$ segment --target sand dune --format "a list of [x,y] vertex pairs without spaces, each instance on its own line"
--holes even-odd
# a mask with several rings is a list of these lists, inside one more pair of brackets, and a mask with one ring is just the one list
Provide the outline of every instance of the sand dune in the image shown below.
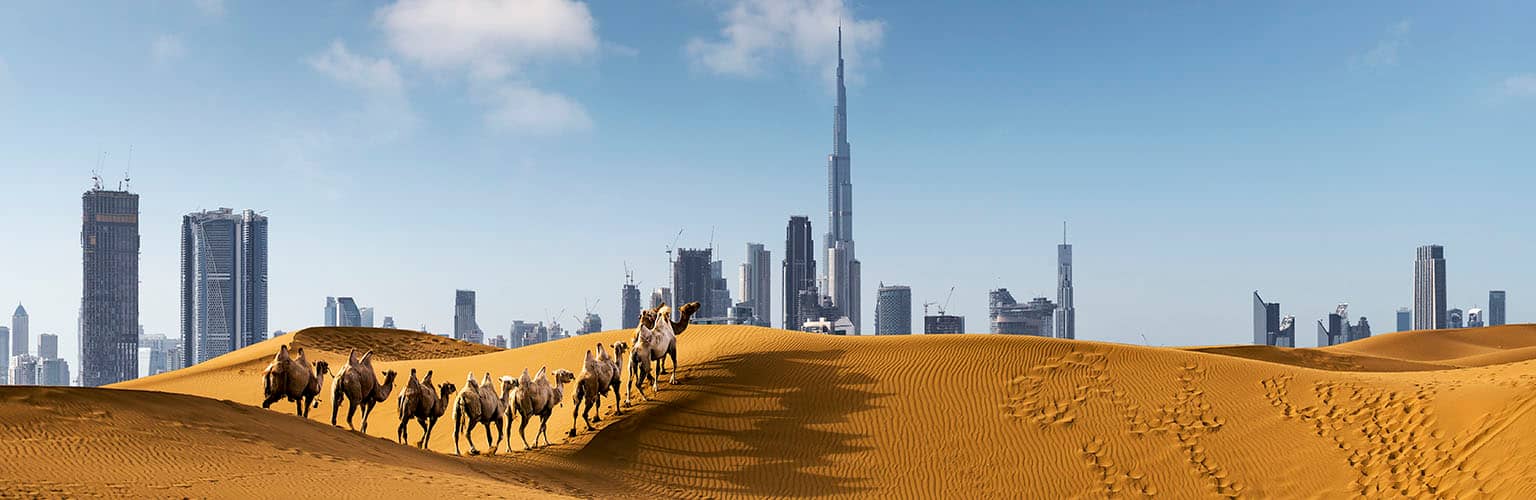
[[[467,374],[513,375],[545,366],[579,371],[584,350],[630,336],[629,332],[606,332],[513,350],[496,350],[408,332],[310,328],[180,371],[121,384],[119,388],[168,392],[159,394],[101,389],[7,389],[0,412],[9,463],[0,467],[21,491],[116,496],[242,495],[253,491],[334,491],[338,470],[392,496],[429,490],[451,494],[706,497],[892,496],[910,498],[1162,496],[1176,498],[1219,496],[1260,498],[1368,495],[1532,497],[1536,438],[1524,430],[1536,425],[1536,326],[1392,334],[1327,349],[1206,348],[1178,349],[995,335],[847,338],[738,326],[693,326],[681,337],[679,385],[663,385],[659,397],[614,418],[607,399],[599,429],[567,438],[573,405],[567,401],[550,421],[551,448],[525,452],[514,431],[515,452],[488,457],[453,457],[451,422],[439,426],[426,453],[393,444],[396,420],[393,402],[380,404],[370,423],[371,437],[330,426],[329,390],[309,423],[294,416],[291,402],[260,410],[260,371],[282,342],[304,347],[311,357],[341,366],[350,348],[377,349],[376,369],[435,371],[434,379],[462,384]],[[284,490],[259,490],[277,474],[290,479]],[[71,470],[111,470],[86,482]],[[31,459],[47,467],[21,467]]]

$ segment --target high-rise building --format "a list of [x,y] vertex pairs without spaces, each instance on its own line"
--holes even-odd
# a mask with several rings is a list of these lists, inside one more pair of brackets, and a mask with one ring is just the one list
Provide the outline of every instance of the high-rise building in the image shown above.
[[1324,347],[1363,339],[1371,336],[1371,330],[1367,318],[1362,316],[1356,324],[1351,324],[1348,314],[1348,303],[1339,303],[1335,312],[1331,313],[1325,318],[1317,322],[1317,347]]
[[141,334],[139,343],[140,347],[140,377],[149,376],[173,370],[181,367],[181,358],[172,355],[181,351],[177,348],[180,344],[179,339],[171,339],[161,334]]
[[1396,313],[1396,317],[1397,331],[1408,331],[1412,330],[1412,309],[1404,307],[1398,309]]
[[191,213],[183,217],[181,228],[181,337],[184,343],[184,352],[195,353],[194,361],[199,363],[264,340],[267,332],[267,218],[249,209],[237,214],[230,207],[216,210]]
[[22,305],[18,304],[12,316],[10,355],[13,356],[30,353],[29,346],[30,341],[29,332],[29,315]]
[[1075,339],[1075,309],[1073,297],[1072,264],[1072,246],[1066,242],[1065,222],[1064,225],[1063,243],[1058,246],[1058,292],[1057,303],[1058,307],[1055,313],[1055,333],[1057,338],[1070,339]]
[[814,243],[812,237],[812,227],[810,219],[805,216],[791,216],[786,231],[786,247],[781,274],[783,281],[784,304],[782,326],[786,329],[798,329],[804,322],[806,317],[799,310],[802,301],[801,294],[808,292],[816,294],[816,269]]
[[361,326],[361,314],[358,306],[352,297],[337,297],[338,311],[338,326],[343,327],[356,327]]
[[1487,319],[1487,326],[1498,326],[1506,324],[1506,292],[1502,290],[1494,290],[1489,292]]
[[723,274],[723,261],[715,260],[710,263],[711,276],[710,281],[709,300],[703,304],[709,313],[708,317],[724,319],[729,315],[729,308],[734,302],[730,295],[728,283]]
[[960,334],[964,333],[964,318],[961,316],[942,314],[937,315],[924,315],[924,334]]
[[483,343],[483,336],[477,322],[476,315],[476,294],[474,290],[456,290],[455,297],[455,306],[453,338],[476,343]]
[[325,326],[332,327],[337,326],[338,309],[336,299],[335,297],[326,297],[325,313],[324,311],[325,316],[323,324]]
[[0,326],[0,385],[4,385],[8,383],[9,375],[10,347],[10,329],[4,326]]
[[1471,328],[1485,327],[1484,310],[1479,308],[1473,308],[1466,311],[1466,327]]
[[1280,312],[1280,304],[1264,302],[1257,291],[1253,292],[1254,310],[1253,343],[1257,345],[1266,345],[1284,347],[1295,347],[1294,317],[1286,316],[1292,319],[1287,329]]
[[382,328],[391,329],[395,329],[396,327],[394,320],[392,316],[384,316],[381,326]]
[[139,258],[140,248],[138,195],[123,191],[106,191],[97,186],[82,195],[83,220],[81,237],[82,253],[82,300],[80,314],[81,381],[84,386],[94,387],[132,379],[137,375],[139,308]]
[[44,359],[58,358],[58,336],[53,334],[45,334],[39,336],[38,358]]
[[67,362],[59,358],[55,357],[53,358],[39,358],[38,365],[38,372],[37,381],[39,385],[50,386],[70,386],[70,374]]
[[626,282],[621,289],[621,328],[628,330],[636,328],[639,322],[640,306],[640,293],[638,287],[627,278]]
[[34,355],[28,354],[21,354],[12,357],[10,361],[11,371],[9,379],[11,385],[39,385],[38,375],[40,359]]
[[375,325],[374,320],[374,308],[370,307],[361,307],[359,311],[360,315],[360,326],[372,328]]
[[742,302],[751,309],[755,317],[752,323],[770,327],[771,305],[771,252],[761,243],[748,243],[745,260],[741,265],[739,283]]
[[505,336],[501,335],[496,335],[490,339],[489,343],[491,346],[504,349],[507,348],[507,340]]
[[846,89],[844,83],[844,64],[841,48],[841,30],[839,26],[838,41],[838,64],[836,72],[836,103],[834,109],[833,151],[828,156],[828,177],[829,227],[824,239],[827,261],[820,288],[830,293],[832,303],[852,322],[856,334],[862,331],[861,310],[861,263],[855,256],[851,170],[851,147],[848,141]]
[[1426,330],[1446,328],[1448,323],[1446,296],[1446,266],[1443,247],[1439,245],[1426,245],[1418,248],[1415,266],[1415,275],[1413,316],[1414,330]]
[[1463,310],[1458,308],[1453,308],[1446,311],[1447,324],[1445,328],[1464,328],[1463,317]]
[[877,335],[904,335],[913,333],[911,326],[912,311],[911,306],[911,291],[909,286],[901,285],[894,285],[888,286],[881,282],[878,292],[875,315],[875,330]]
[[708,249],[693,249],[681,248],[676,250],[676,258],[673,262],[672,277],[673,275],[672,303],[674,312],[680,305],[695,301],[701,305],[702,313],[712,316],[714,312],[711,308],[711,291],[714,286],[712,267],[712,251]]
[[654,309],[665,303],[669,303],[672,296],[672,292],[670,287],[661,287],[654,290],[651,295],[648,308]]
[[1006,288],[998,288],[989,292],[989,320],[991,333],[1006,334],[1016,334],[1053,337],[1052,322],[1057,305],[1042,297],[1037,297],[1026,303],[1018,303]]
[[595,313],[588,313],[583,317],[580,329],[576,334],[582,334],[595,333],[603,331],[602,321],[599,315]]

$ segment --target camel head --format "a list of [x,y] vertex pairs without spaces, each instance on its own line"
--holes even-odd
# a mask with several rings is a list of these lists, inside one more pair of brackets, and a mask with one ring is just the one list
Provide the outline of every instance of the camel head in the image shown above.
[[385,375],[385,380],[382,386],[392,386],[396,378],[397,374],[394,370],[386,370],[382,373]]
[[564,384],[572,382],[575,377],[573,373],[565,369],[557,369],[554,373],[556,384]]
[[500,377],[502,384],[502,388],[503,392],[511,391],[513,389],[517,388],[519,384],[517,379],[509,375]]
[[701,304],[695,300],[694,302],[690,302],[683,305],[679,308],[679,312],[684,318],[689,318],[701,308]]
[[617,359],[622,359],[623,356],[628,349],[628,344],[621,340],[614,343],[612,348],[614,352],[614,357]]
[[329,373],[328,363],[323,360],[315,362],[316,376],[323,376]]
[[457,387],[451,383],[444,383],[439,390],[441,400],[447,400],[453,397],[457,390]]
[[642,311],[639,317],[639,325],[649,329],[654,327],[656,317],[656,311],[651,309],[642,310]]

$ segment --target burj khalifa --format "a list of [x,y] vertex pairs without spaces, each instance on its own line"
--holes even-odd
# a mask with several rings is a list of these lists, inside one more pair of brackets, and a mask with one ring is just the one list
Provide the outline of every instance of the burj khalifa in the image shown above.
[[838,31],[838,63],[836,75],[836,104],[834,108],[833,152],[828,156],[828,172],[829,230],[824,239],[826,247],[828,265],[824,267],[823,281],[833,303],[854,325],[856,334],[861,328],[860,263],[855,256],[855,247],[853,237],[851,165],[850,146],[847,137],[847,106],[841,40],[841,27]]

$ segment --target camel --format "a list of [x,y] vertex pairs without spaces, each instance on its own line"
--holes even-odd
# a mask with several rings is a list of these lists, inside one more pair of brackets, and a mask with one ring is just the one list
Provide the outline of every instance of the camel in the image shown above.
[[[541,419],[541,424],[535,436],[534,444],[537,445],[540,436],[544,437],[546,446],[550,445],[547,435],[547,423],[555,406],[563,406],[563,386],[576,378],[569,370],[557,369],[554,373],[555,381],[552,385],[546,375],[547,367],[541,369],[534,377],[530,377],[525,367],[516,384],[513,399],[518,414],[522,419],[519,429],[519,433],[525,445],[525,450],[531,449],[527,442],[525,431],[530,415],[538,415]],[[509,450],[511,445],[509,440],[508,444]]]
[[665,358],[658,358],[658,374],[668,374],[672,376],[670,383],[676,384],[675,375],[671,373],[677,371],[677,341],[676,337],[681,335],[690,324],[691,318],[702,306],[697,301],[684,304],[678,309],[680,321],[670,321],[670,313],[663,316],[657,314],[661,317],[667,318],[672,331],[672,337],[666,348],[666,357],[670,357],[673,365],[670,373],[665,367]]
[[333,406],[331,423],[335,427],[342,397],[345,396],[349,404],[347,419],[348,427],[355,430],[353,426],[353,418],[358,408],[362,407],[362,433],[367,434],[368,419],[376,403],[385,401],[393,389],[396,373],[392,370],[384,371],[385,383],[379,384],[371,363],[372,351],[368,351],[361,357],[357,356],[354,349],[349,354],[349,361],[333,379]]
[[644,392],[644,384],[648,379],[651,383],[653,396],[657,391],[657,378],[653,371],[653,346],[656,342],[654,330],[646,326],[646,319],[650,319],[653,325],[655,317],[654,311],[642,311],[642,321],[637,327],[633,350],[630,351],[629,364],[630,376],[625,392],[623,404],[627,406],[631,404],[630,393],[637,388],[643,400],[650,401]]
[[[459,439],[461,432],[469,444],[471,455],[477,455],[481,452],[474,446],[472,431],[476,425],[481,425],[485,429],[488,454],[494,454],[511,424],[507,420],[509,399],[516,382],[509,377],[501,377],[502,385],[501,397],[497,397],[490,374],[486,373],[483,380],[477,383],[470,372],[465,386],[455,397],[453,407],[455,454],[460,455]],[[497,426],[494,443],[491,432],[492,422]]]
[[[669,352],[673,352],[675,361],[676,337],[672,327],[673,323],[670,319],[671,310],[669,305],[662,303],[655,312],[654,328],[649,330],[651,334],[651,340],[648,344],[650,350],[649,357],[656,365],[656,372],[657,376],[664,373],[665,360]],[[674,370],[670,375],[669,384],[676,384],[675,374],[676,364],[674,360]],[[640,343],[637,339],[636,344],[637,350]]]
[[[576,380],[573,409],[573,425],[568,435],[574,437],[576,433],[575,416],[579,410],[588,431],[595,430],[591,422],[601,422],[601,397],[608,394],[611,388],[615,397],[615,415],[622,415],[622,410],[617,400],[622,372],[620,361],[628,346],[621,340],[613,344],[615,356],[609,356],[601,342],[596,345],[598,355],[594,358],[592,351],[587,351],[584,365]],[[589,413],[595,406],[599,414],[594,418],[588,418]]]
[[269,408],[272,403],[285,398],[289,401],[296,403],[296,414],[307,419],[311,407],[318,406],[317,397],[320,392],[322,377],[330,372],[326,361],[317,361],[312,368],[305,356],[303,348],[297,349],[296,356],[291,356],[287,345],[283,345],[271,364],[263,372],[264,394],[263,408]]
[[416,370],[412,368],[410,378],[398,399],[398,411],[400,422],[397,432],[399,443],[404,444],[408,437],[407,425],[413,417],[423,429],[423,435],[417,447],[425,449],[436,422],[445,412],[450,399],[457,390],[452,383],[444,383],[440,390],[434,387],[431,378],[433,372],[429,370],[424,378],[418,382],[416,375]]

